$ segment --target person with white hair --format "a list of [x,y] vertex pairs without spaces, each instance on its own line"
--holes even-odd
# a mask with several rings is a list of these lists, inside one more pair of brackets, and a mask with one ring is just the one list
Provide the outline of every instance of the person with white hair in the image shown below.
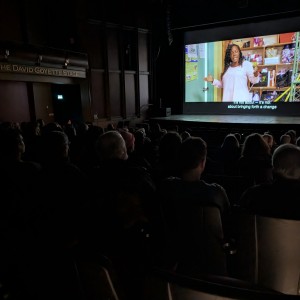
[[104,161],[108,160],[113,159],[127,160],[128,156],[125,141],[120,132],[112,130],[113,131],[108,131],[101,135],[98,139],[96,143],[96,150],[98,157],[99,161]]
[[99,136],[96,145],[96,151],[98,158],[98,164],[92,171],[90,175],[90,181],[92,188],[91,200],[92,204],[92,211],[89,230],[86,235],[86,243],[91,251],[95,251],[95,249],[110,258],[118,271],[119,276],[123,282],[129,299],[140,299],[140,291],[136,286],[141,287],[144,274],[151,266],[157,253],[153,250],[160,247],[160,241],[161,229],[156,220],[160,210],[154,195],[156,188],[155,183],[145,168],[132,164],[129,159],[125,139],[118,130],[109,130]]
[[300,203],[298,197],[300,194],[300,148],[293,144],[287,143],[289,144],[283,144],[277,147],[272,155],[273,175],[273,182],[266,184],[262,184],[251,187],[242,195],[240,202],[240,208],[249,212],[266,216],[290,219],[300,219]]

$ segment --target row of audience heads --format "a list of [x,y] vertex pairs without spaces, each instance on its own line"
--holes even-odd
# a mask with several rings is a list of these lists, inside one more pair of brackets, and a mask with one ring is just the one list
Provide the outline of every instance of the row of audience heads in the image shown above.
[[[271,151],[270,144],[270,140],[272,146],[274,140],[272,135],[268,133],[263,134],[253,133],[247,136],[244,141],[241,155],[245,156],[258,155],[273,154],[272,161],[274,172],[283,177],[296,179],[300,179],[300,148],[298,148],[299,138],[297,139],[295,130],[290,130],[280,137],[290,137],[289,142],[284,142]],[[177,156],[180,170],[187,170],[196,168],[200,162],[206,161],[207,153],[207,144],[202,138],[191,136],[187,131],[180,135],[176,132],[164,132],[160,142],[163,150],[159,153],[163,156],[171,155],[175,151],[169,151],[175,144],[178,149],[178,153],[173,154]],[[142,139],[146,137],[145,129],[138,130],[137,135],[130,132],[126,129],[113,130],[113,129],[100,134],[96,144],[96,150],[98,155],[101,160],[116,158],[127,160],[129,152],[134,150],[136,136],[138,136]],[[55,125],[57,127],[49,129],[45,143],[45,149],[49,155],[61,155],[67,158],[68,154],[69,140],[68,135]],[[11,145],[6,147],[2,147],[2,154],[7,154],[16,152],[15,148],[21,154],[25,152],[25,147],[22,134],[13,131],[8,135],[2,135],[7,139],[2,141],[2,145]],[[228,134],[225,138],[222,146],[229,145],[239,147],[239,136],[236,134]]]
[[[273,151],[272,158],[273,171],[277,178],[295,179],[300,181],[300,149],[296,144],[286,143],[279,146]],[[205,163],[207,156],[207,143],[200,137],[190,136],[181,143],[178,152],[178,156],[179,167],[181,171],[193,170],[201,164]],[[128,157],[125,140],[119,132],[115,131],[110,131],[103,134],[98,140],[97,145],[99,155],[104,159],[116,158],[123,159],[127,159]],[[258,148],[257,145],[260,142],[267,150],[267,146],[262,135],[255,133],[249,135],[248,142],[255,146],[250,149]]]

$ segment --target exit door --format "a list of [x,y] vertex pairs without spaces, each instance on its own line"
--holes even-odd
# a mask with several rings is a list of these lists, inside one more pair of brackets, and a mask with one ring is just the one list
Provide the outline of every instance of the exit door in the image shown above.
[[52,93],[53,105],[54,117],[55,121],[61,123],[59,124],[64,124],[70,120],[73,122],[83,121],[81,98],[80,85],[78,84],[69,84],[71,85],[63,84],[52,84]]

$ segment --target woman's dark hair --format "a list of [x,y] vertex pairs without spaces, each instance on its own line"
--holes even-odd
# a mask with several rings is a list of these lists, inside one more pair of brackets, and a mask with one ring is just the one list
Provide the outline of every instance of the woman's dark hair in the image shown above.
[[207,156],[207,144],[202,138],[198,137],[190,136],[192,137],[189,137],[183,141],[180,147],[179,153],[179,157],[178,158],[181,171],[184,171],[191,170],[197,167],[201,161],[205,160]]
[[251,133],[246,137],[242,148],[242,152],[241,155],[245,157],[262,157],[268,155],[270,155],[270,148],[263,138],[261,134],[257,133]]
[[230,56],[231,52],[233,46],[236,46],[239,51],[239,65],[242,65],[243,60],[243,56],[242,52],[240,48],[237,44],[229,44],[227,48],[225,53],[224,64],[224,70],[222,74],[222,78],[231,64],[231,60]]

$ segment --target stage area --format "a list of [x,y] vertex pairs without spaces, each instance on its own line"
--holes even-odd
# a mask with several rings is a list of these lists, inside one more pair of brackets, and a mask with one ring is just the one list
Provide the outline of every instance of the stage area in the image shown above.
[[245,115],[241,116],[242,115],[172,115],[167,117],[157,117],[151,118],[151,121],[163,122],[167,122],[174,123],[172,122],[199,124],[199,125],[203,123],[206,124],[232,124],[234,125],[239,124],[243,124],[260,125],[258,124],[267,125],[293,125],[298,126],[300,123],[300,116],[258,116],[248,115],[250,116]]
[[227,133],[241,133],[244,137],[249,134],[254,132],[263,133],[268,132],[272,134],[277,141],[279,140],[280,136],[290,129],[296,130],[297,135],[300,136],[300,116],[294,116],[289,117],[285,116],[250,116],[245,115],[241,116],[233,115],[171,115],[167,117],[154,117],[149,120],[151,126],[158,122],[161,127],[170,130],[175,130],[179,132],[187,131],[194,135],[203,137],[205,140],[220,144]]

